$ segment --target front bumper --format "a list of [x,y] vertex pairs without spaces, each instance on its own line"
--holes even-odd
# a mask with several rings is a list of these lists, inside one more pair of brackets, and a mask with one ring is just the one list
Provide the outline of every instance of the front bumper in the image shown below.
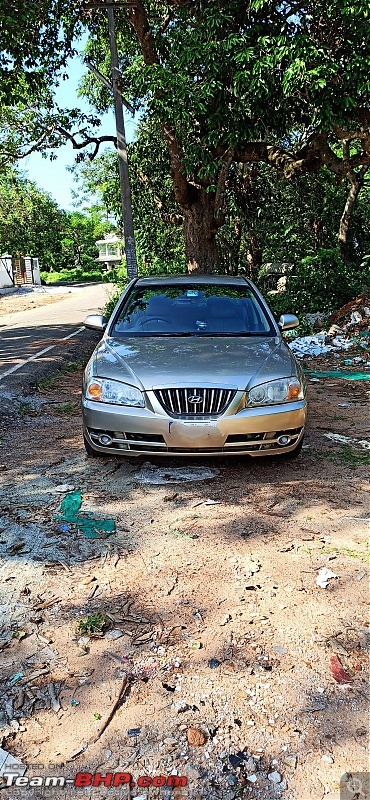
[[[306,417],[306,400],[269,407],[240,408],[244,392],[238,392],[230,407],[220,416],[202,417],[174,417],[167,414],[156,399],[153,392],[147,392],[148,408],[139,408],[105,404],[83,399],[83,414],[84,434],[91,447],[102,454],[138,456],[142,454],[153,455],[179,455],[188,456],[246,454],[253,456],[273,455],[293,451],[303,436]],[[98,440],[101,435],[110,437],[111,443],[105,446]],[[286,445],[277,442],[281,436],[290,438]]]

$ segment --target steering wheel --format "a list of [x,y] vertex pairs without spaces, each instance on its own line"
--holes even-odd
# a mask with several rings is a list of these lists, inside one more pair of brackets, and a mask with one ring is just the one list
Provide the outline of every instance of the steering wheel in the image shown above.
[[171,323],[167,320],[165,318],[155,317],[147,318],[146,322],[149,326],[152,323],[164,323],[164,324],[168,329],[172,327]]

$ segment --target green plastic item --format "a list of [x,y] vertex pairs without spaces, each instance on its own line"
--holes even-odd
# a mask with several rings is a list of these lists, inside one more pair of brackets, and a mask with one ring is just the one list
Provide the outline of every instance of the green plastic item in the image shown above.
[[370,373],[360,372],[355,373],[338,370],[325,371],[321,372],[317,371],[305,370],[305,373],[311,377],[334,378],[341,378],[346,380],[359,381],[370,381]]
[[80,489],[67,494],[63,500],[60,507],[61,515],[54,515],[54,518],[61,521],[75,524],[85,537],[90,539],[105,538],[115,531],[115,521],[112,519],[96,519],[92,512],[83,512],[79,513],[82,503],[82,495]]

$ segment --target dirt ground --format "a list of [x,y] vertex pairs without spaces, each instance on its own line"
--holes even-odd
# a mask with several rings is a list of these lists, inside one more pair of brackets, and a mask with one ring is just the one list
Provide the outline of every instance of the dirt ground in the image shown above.
[[52,294],[31,292],[28,294],[24,293],[20,294],[2,295],[0,293],[0,318],[4,315],[20,312],[51,304],[66,299],[68,289],[65,294],[59,293]]
[[[366,679],[369,643],[367,542],[369,438],[369,383],[327,379],[309,383],[309,422],[304,448],[297,460],[235,458],[223,459],[88,459],[83,450],[79,404],[82,364],[78,360],[15,404],[13,416],[5,415],[2,437],[0,544],[1,608],[4,621],[0,632],[3,748],[28,766],[26,775],[58,775],[73,779],[77,773],[131,773],[132,786],[51,789],[50,797],[139,798],[245,798],[338,799],[342,773],[368,771]],[[82,510],[115,522],[115,531],[106,538],[88,539],[77,522],[62,520],[61,501],[79,489],[82,495]],[[214,470],[213,477],[200,481],[150,484],[144,482],[146,460],[153,466],[152,472],[187,466]],[[186,788],[140,788],[139,776],[186,777]],[[43,789],[2,788],[1,798],[45,797]],[[334,572],[325,589],[315,583],[321,567]],[[340,683],[333,678],[336,657],[347,674]],[[350,444],[327,439],[324,433],[335,433],[356,440]],[[121,689],[125,695],[108,721]],[[311,359],[308,366],[319,370],[321,359]],[[326,356],[321,366],[340,366]]]

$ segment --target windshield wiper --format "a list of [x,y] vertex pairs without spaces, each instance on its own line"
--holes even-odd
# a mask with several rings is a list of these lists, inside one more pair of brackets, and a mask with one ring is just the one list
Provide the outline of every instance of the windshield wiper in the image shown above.
[[273,335],[269,332],[218,332],[210,333],[212,332],[203,333],[199,332],[197,335],[204,337],[232,337],[230,338],[239,337],[254,337],[267,336],[271,337]]
[[195,332],[146,332],[142,334],[145,336],[156,337],[189,337],[199,335]]

